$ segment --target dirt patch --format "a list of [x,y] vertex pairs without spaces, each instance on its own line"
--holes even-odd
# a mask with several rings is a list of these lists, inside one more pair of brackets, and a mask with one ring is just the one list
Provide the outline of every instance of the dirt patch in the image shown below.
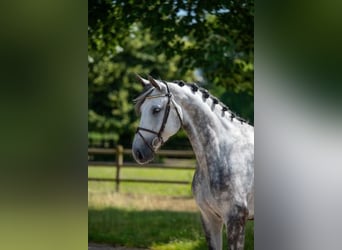
[[135,248],[120,247],[116,246],[116,247],[105,244],[89,243],[88,244],[88,250],[147,250],[149,249]]
[[186,211],[197,212],[198,210],[195,202],[192,197],[173,197],[157,196],[149,195],[133,194],[111,193],[91,194],[91,192],[88,196],[88,205],[96,204],[96,206],[105,207],[127,208],[131,209],[142,210],[157,210],[180,211]]

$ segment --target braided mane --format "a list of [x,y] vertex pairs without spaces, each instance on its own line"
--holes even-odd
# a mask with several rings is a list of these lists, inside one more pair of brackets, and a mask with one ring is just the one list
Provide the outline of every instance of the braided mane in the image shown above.
[[236,119],[242,123],[248,123],[248,121],[240,117],[235,113],[228,108],[225,104],[220,101],[208,91],[208,90],[198,86],[196,83],[185,83],[184,81],[180,80],[179,80],[172,81],[180,86],[180,87],[187,86],[191,88],[192,92],[195,92],[200,91],[202,94],[202,98],[205,100],[209,98],[212,99],[214,105],[219,105],[223,108],[220,110],[224,113],[225,112],[229,112],[231,120]]
[[[202,94],[203,101],[209,98],[213,100],[213,105],[220,105],[221,107],[222,114],[224,114],[224,112],[229,112],[231,121],[235,118],[236,119],[242,123],[248,123],[248,121],[240,117],[235,113],[228,108],[225,104],[220,101],[207,90],[207,89],[200,87],[195,83],[187,83],[182,80],[174,80],[173,83],[174,83],[181,87],[186,86],[192,89],[190,90],[195,93],[195,92],[200,91]],[[137,115],[140,115],[140,108],[143,103],[144,102],[146,97],[155,89],[152,85],[145,85],[145,86],[141,94],[132,101],[135,103],[135,111]]]

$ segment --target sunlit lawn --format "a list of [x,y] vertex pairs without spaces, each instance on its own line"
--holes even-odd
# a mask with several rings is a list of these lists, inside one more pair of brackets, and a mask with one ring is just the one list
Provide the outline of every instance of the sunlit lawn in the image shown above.
[[[115,183],[88,182],[88,236],[90,242],[104,243],[128,247],[136,247],[147,248],[155,250],[174,250],[189,249],[196,250],[207,249],[203,232],[201,226],[199,214],[191,194],[191,185],[140,183],[121,183],[120,188],[120,193],[115,192]],[[123,168],[121,171],[121,178],[128,178],[159,179],[170,180],[181,180],[192,181],[193,170],[147,169]],[[112,168],[98,167],[90,167],[88,170],[88,177],[94,177],[111,178],[115,177],[115,170]],[[254,239],[254,221],[249,221],[247,225],[247,232],[245,249],[253,249]]]
[[[146,194],[157,195],[180,196],[191,196],[191,185],[167,184],[135,183],[130,183],[122,182],[120,185],[120,193],[125,193]],[[194,170],[186,170],[164,169],[129,168],[122,168],[120,172],[120,178],[146,179],[186,181],[192,182],[192,179]],[[88,177],[107,178],[115,178],[116,174],[116,168],[100,167],[88,167]],[[111,182],[88,182],[88,192],[110,192],[115,190],[115,183]]]

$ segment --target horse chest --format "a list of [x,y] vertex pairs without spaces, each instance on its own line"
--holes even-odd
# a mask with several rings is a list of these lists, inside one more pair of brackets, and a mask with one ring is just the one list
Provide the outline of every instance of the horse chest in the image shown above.
[[230,184],[230,178],[229,174],[223,174],[223,172],[216,175],[210,176],[204,171],[200,170],[196,170],[193,180],[192,187],[194,197],[198,205],[202,209],[208,209],[215,210],[215,213],[219,214],[229,206],[230,201],[234,198],[232,194],[233,194],[232,186]]

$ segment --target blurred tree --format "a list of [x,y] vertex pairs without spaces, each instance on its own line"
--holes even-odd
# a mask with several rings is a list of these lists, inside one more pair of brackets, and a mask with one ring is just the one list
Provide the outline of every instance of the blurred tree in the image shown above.
[[254,10],[253,1],[163,1],[133,1],[89,0],[88,48],[89,52],[88,60],[89,64],[89,139],[110,140],[124,144],[132,135],[134,130],[136,118],[133,112],[133,106],[130,100],[140,91],[140,87],[132,77],[133,73],[150,74],[155,77],[169,80],[180,79],[192,82],[196,75],[201,81],[201,85],[207,88],[240,115],[253,122],[253,22]]
[[182,78],[177,72],[176,64],[179,62],[179,57],[175,57],[167,62],[164,54],[156,55],[155,50],[156,43],[148,32],[143,31],[139,24],[135,24],[130,27],[130,32],[128,36],[122,40],[121,45],[116,45],[114,50],[109,50],[104,53],[101,51],[90,50],[88,56],[89,72],[88,93],[89,97],[88,106],[88,123],[89,137],[91,141],[113,142],[122,144],[128,146],[130,140],[126,140],[132,137],[134,129],[137,125],[137,121],[131,100],[141,91],[141,87],[134,78],[134,73],[139,72],[148,72],[156,76],[162,72],[167,78],[173,77]]

